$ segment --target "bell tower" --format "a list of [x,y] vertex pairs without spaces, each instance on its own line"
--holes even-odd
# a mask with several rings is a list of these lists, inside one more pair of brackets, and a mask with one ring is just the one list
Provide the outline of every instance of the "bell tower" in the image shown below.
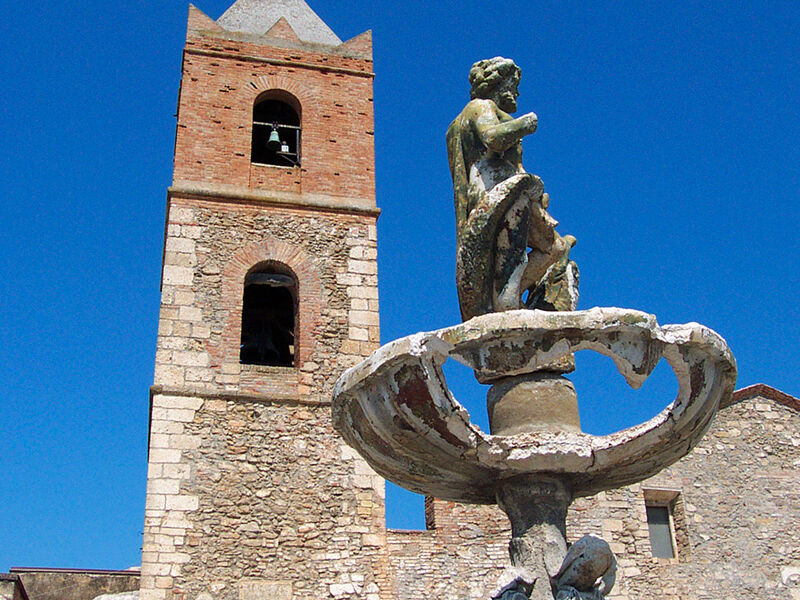
[[293,598],[387,598],[383,480],[340,440],[330,425],[330,391],[339,374],[377,348],[379,341],[374,163],[371,34],[367,32],[343,43],[303,0],[238,0],[216,21],[190,6],[183,60],[172,185],[168,190],[161,305],[150,422],[149,461],[141,582],[143,600],[289,600]]

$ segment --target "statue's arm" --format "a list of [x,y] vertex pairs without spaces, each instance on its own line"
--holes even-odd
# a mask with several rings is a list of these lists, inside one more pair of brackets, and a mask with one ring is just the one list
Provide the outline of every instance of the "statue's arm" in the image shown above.
[[484,105],[478,108],[478,113],[474,121],[479,138],[486,147],[495,152],[503,152],[518,142],[524,137],[535,132],[538,124],[538,119],[534,112],[509,121],[500,122],[494,110],[488,105]]

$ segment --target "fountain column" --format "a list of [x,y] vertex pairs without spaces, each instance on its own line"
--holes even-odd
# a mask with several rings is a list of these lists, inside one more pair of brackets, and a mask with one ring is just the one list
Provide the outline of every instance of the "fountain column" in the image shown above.
[[567,551],[566,534],[566,515],[573,496],[562,479],[524,475],[499,482],[496,495],[498,505],[508,516],[512,529],[512,538],[509,545],[512,566],[523,568],[537,579],[530,600],[552,600],[554,595],[550,585],[551,577],[556,575]]

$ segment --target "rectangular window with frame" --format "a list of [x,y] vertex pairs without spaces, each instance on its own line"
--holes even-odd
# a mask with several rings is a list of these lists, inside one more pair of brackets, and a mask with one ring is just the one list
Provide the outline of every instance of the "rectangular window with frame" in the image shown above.
[[672,531],[672,518],[670,510],[668,506],[658,506],[646,505],[647,520],[652,553],[654,557],[661,558],[675,558],[675,546]]
[[[679,559],[679,549],[686,545],[686,535],[681,536],[682,543],[678,543],[676,533],[678,532],[677,521],[675,513],[678,506],[682,509],[681,495],[678,490],[658,489],[644,489],[644,496],[647,522],[652,556],[656,558],[667,559]],[[684,519],[680,519],[681,524],[685,526]]]

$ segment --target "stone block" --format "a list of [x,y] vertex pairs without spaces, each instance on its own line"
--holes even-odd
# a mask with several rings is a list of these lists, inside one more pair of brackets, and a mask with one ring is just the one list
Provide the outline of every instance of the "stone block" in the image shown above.
[[343,354],[360,355],[361,351],[360,347],[360,343],[357,341],[344,339],[342,342],[341,347],[341,351]]
[[191,469],[190,465],[186,464],[178,464],[173,463],[162,465],[162,473],[164,477],[180,480],[188,479],[190,475]]
[[168,219],[169,223],[188,224],[194,224],[195,222],[194,210],[191,208],[172,205],[170,209]]
[[181,450],[153,448],[150,452],[150,461],[154,463],[178,463],[181,459]]
[[201,440],[198,436],[182,434],[183,435],[171,435],[169,441],[170,447],[183,450],[194,449],[198,448]]
[[158,434],[152,433],[150,437],[150,448],[170,448],[169,436],[165,434]]
[[175,351],[173,354],[173,364],[190,367],[207,367],[209,364],[209,357],[207,353],[203,352],[181,351]]
[[171,237],[166,240],[165,249],[170,252],[189,253],[195,253],[195,240],[186,238]]
[[375,326],[379,325],[379,317],[378,313],[366,311],[351,310],[349,313],[350,322],[354,325],[371,326]]
[[289,581],[273,581],[257,579],[246,579],[239,582],[238,586],[239,600],[292,600],[293,596],[292,583]]
[[203,320],[203,313],[201,309],[195,307],[187,306],[181,306],[179,310],[179,319],[186,321],[199,322]]
[[355,298],[351,300],[351,309],[354,311],[365,311],[370,310],[369,305],[369,300],[361,298]]
[[154,408],[152,412],[152,420],[164,420],[178,422],[188,423],[193,421],[196,411],[188,409],[158,408]]
[[336,277],[337,284],[341,285],[354,286],[360,286],[362,282],[362,278],[360,275],[353,273],[339,273]]
[[197,339],[206,339],[210,338],[211,334],[211,329],[207,326],[196,323],[192,325],[192,336]]
[[376,286],[359,285],[348,287],[348,296],[352,298],[357,298],[378,299],[378,290]]
[[365,328],[357,327],[350,327],[348,337],[352,340],[365,341],[369,341],[369,330]]
[[166,510],[185,511],[195,511],[199,506],[199,500],[196,496],[181,495],[176,496],[167,496],[166,501]]
[[372,546],[379,547],[384,546],[385,540],[382,536],[371,534],[362,535],[362,544],[365,546]]
[[200,239],[202,232],[202,227],[196,226],[184,225],[181,229],[181,234],[185,237],[192,239]]
[[355,594],[356,592],[353,584],[349,583],[343,584],[331,584],[329,587],[330,594],[336,598]]
[[183,432],[184,428],[184,424],[179,422],[175,422],[162,419],[151,421],[151,433],[168,434],[179,434]]
[[172,265],[165,265],[163,271],[163,285],[188,286],[192,284],[194,272],[192,268]]
[[355,273],[367,275],[373,275],[377,273],[377,265],[375,261],[370,261],[348,260],[348,269],[351,273]]

